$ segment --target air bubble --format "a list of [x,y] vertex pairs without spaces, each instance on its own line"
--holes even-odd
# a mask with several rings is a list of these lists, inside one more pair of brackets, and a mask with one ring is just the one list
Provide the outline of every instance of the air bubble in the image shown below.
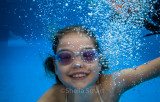
[[71,44],[71,48],[74,48],[73,44],[72,46]]
[[82,9],[82,6],[77,7],[80,9]]
[[94,15],[93,14],[92,12],[87,14],[90,16]]
[[121,86],[121,82],[118,82],[118,86]]
[[137,66],[133,66],[133,69],[136,70],[137,68]]
[[118,72],[118,76],[122,75],[121,74],[121,72]]
[[68,6],[68,3],[65,3],[65,6]]
[[144,63],[144,65],[148,64],[149,63]]

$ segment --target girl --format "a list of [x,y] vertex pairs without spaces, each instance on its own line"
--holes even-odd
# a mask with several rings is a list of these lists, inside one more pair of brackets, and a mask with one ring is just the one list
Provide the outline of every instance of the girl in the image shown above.
[[88,28],[81,26],[70,26],[63,29],[56,33],[53,39],[53,49],[55,56],[47,58],[45,62],[45,67],[46,71],[52,72],[56,77],[57,84],[53,85],[37,102],[117,102],[122,94],[126,91],[141,83],[145,81],[156,77],[160,75],[160,57],[149,62],[149,63],[142,65],[135,69],[130,68],[122,70],[113,74],[103,75],[101,71],[109,69],[105,60],[101,54],[98,43],[96,39],[94,34]]

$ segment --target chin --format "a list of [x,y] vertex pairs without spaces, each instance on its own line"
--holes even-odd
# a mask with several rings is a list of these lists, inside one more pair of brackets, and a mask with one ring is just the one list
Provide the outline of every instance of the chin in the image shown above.
[[87,88],[87,85],[81,84],[78,85],[78,84],[70,86],[74,89],[83,89]]

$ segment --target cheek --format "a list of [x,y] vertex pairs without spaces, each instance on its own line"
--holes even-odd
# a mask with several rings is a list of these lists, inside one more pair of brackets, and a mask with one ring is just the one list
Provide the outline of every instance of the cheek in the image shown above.
[[97,61],[96,63],[89,65],[89,70],[93,72],[94,75],[100,74],[99,73],[101,69],[101,65],[100,67]]
[[95,62],[91,64],[90,63],[90,67],[94,70],[99,70],[100,68],[100,66],[97,60],[96,62]]
[[61,82],[63,83],[66,78],[65,79],[66,74],[65,70],[63,70],[59,68],[57,68],[57,74],[56,74]]
[[56,64],[56,71],[57,69],[56,73],[57,71],[56,75],[57,74],[59,78],[61,78],[66,75],[67,75],[68,71],[69,71],[68,67],[58,64]]

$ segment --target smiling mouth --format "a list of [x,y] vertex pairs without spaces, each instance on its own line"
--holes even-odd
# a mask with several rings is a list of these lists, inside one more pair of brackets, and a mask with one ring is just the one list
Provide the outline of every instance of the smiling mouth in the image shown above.
[[68,75],[74,80],[83,80],[88,77],[89,73],[82,72],[78,72],[76,73],[72,73],[74,74]]

